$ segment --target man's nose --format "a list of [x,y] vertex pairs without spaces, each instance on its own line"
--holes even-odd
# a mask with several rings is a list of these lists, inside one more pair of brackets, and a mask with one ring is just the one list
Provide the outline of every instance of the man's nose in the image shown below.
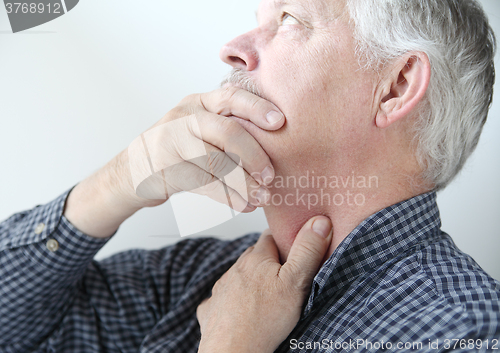
[[223,46],[220,52],[220,56],[221,60],[235,68],[241,69],[247,71],[252,71],[258,66],[258,53],[255,47],[255,39],[252,31],[242,35],[234,39]]

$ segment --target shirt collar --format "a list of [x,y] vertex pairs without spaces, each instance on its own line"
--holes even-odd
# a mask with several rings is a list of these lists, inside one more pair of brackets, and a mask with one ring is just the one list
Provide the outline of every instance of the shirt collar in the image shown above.
[[361,275],[382,264],[388,260],[400,255],[409,249],[438,235],[441,224],[435,192],[429,192],[388,207],[368,217],[353,230],[341,243],[321,268],[314,280],[309,299],[302,314],[307,315],[313,307],[315,301],[324,290],[339,295]]

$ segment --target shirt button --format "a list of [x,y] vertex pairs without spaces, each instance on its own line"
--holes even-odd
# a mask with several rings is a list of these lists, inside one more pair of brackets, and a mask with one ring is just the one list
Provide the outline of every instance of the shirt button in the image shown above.
[[58,250],[59,246],[58,242],[54,239],[49,239],[46,244],[47,249],[52,252],[56,252]]
[[40,225],[39,223],[35,229],[35,234],[41,234],[45,227],[45,224],[44,223],[40,223]]

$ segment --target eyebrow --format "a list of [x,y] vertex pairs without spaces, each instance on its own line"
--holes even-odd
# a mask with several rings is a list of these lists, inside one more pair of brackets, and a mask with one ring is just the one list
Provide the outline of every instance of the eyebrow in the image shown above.
[[[292,3],[286,0],[274,0],[273,6],[276,10],[276,8],[280,8],[287,5],[297,6],[301,8],[304,12],[305,11],[309,13],[312,13],[313,11],[312,9],[305,5],[296,1]],[[259,10],[255,11],[255,15],[258,23],[259,20]]]
[[275,8],[280,7],[284,5],[290,4],[289,3],[289,2],[285,0],[274,0],[274,6]]

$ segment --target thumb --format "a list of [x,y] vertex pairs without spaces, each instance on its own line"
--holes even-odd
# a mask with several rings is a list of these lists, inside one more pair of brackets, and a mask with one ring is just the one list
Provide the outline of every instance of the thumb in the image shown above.
[[280,276],[285,282],[295,284],[298,290],[308,291],[314,277],[322,264],[323,259],[330,245],[333,234],[333,227],[330,219],[324,216],[312,217],[303,227],[302,227],[292,245],[287,260],[283,265],[280,271]]

